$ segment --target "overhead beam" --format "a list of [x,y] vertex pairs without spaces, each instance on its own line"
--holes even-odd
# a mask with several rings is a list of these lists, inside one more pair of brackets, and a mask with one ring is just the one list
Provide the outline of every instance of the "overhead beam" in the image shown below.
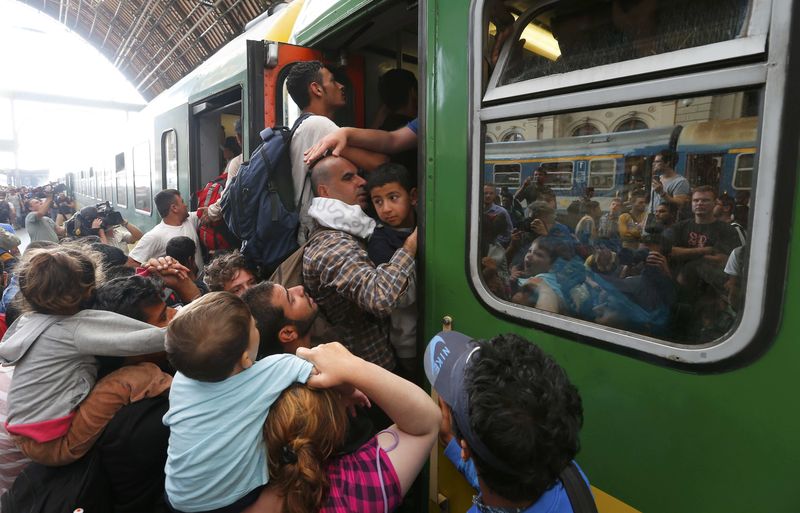
[[58,95],[41,93],[18,91],[0,90],[0,97],[4,97],[13,100],[32,101],[56,104],[80,106],[98,108],[138,112],[144,108],[147,104],[140,104],[114,101],[110,100],[99,100]]

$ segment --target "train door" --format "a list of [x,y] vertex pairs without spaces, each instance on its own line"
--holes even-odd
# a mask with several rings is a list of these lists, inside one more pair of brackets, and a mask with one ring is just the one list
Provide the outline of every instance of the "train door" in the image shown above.
[[717,189],[719,188],[724,153],[691,153],[686,155],[684,174],[693,187],[704,185],[709,185]]
[[[192,143],[190,177],[190,191],[193,195],[207,183],[223,173],[229,160],[243,152],[236,138],[235,126],[242,116],[242,87],[236,86],[191,105],[190,122]],[[197,209],[196,198],[192,197],[191,209]]]

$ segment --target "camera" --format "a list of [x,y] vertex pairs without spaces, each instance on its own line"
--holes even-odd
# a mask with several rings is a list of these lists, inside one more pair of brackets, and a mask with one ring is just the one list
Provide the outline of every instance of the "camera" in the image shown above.
[[88,206],[75,213],[70,219],[66,221],[65,226],[68,236],[73,237],[83,237],[91,235],[97,235],[97,230],[92,228],[93,221],[96,219],[101,219],[100,229],[104,230],[122,223],[123,219],[121,213],[115,211],[109,201],[97,203],[95,206]]

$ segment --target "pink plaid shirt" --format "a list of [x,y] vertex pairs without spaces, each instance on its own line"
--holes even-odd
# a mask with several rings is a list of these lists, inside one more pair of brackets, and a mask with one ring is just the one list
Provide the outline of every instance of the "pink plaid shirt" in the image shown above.
[[327,473],[330,480],[330,490],[325,505],[320,509],[320,513],[384,513],[384,500],[381,483],[376,465],[376,457],[380,458],[383,487],[388,505],[388,511],[394,511],[403,500],[398,476],[386,452],[379,446],[377,437],[373,437],[356,451],[331,461],[327,464]]

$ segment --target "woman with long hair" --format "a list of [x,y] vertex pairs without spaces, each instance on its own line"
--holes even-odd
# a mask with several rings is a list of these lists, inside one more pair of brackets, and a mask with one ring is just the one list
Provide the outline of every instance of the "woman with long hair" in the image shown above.
[[[290,513],[387,512],[395,511],[427,459],[439,431],[440,415],[438,407],[422,389],[386,370],[352,355],[339,342],[317,346],[312,349],[298,349],[298,355],[312,362],[319,373],[308,380],[308,385],[295,385],[285,390],[271,408],[264,429],[270,477],[269,487],[245,513],[274,512]],[[328,390],[316,390],[308,386],[328,389],[337,386],[354,387],[362,391],[396,423],[378,434],[352,453],[340,454],[348,424],[345,406],[338,393]]]

